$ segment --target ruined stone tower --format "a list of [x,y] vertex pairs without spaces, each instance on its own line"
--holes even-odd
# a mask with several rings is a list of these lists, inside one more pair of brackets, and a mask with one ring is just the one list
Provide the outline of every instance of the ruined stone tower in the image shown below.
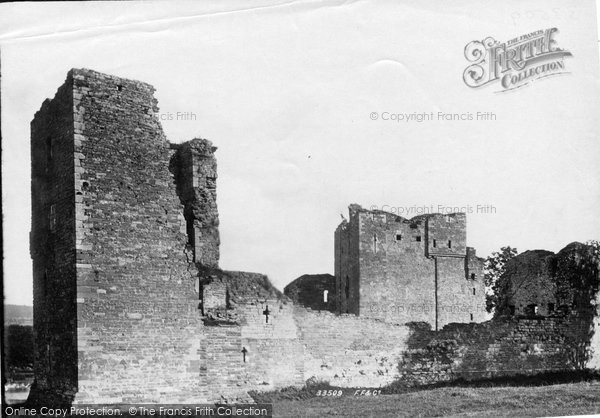
[[193,251],[194,262],[209,267],[218,267],[219,257],[219,226],[216,198],[217,165],[214,157],[215,147],[208,141],[196,139],[172,148],[179,149],[172,162],[171,167],[175,174],[178,192],[184,206],[184,215],[186,222],[186,230],[190,246]]
[[466,246],[466,217],[464,213],[423,215],[408,219],[383,211],[368,211],[357,205],[350,205],[350,221],[342,221],[335,233],[335,267],[337,303],[339,312],[381,319],[391,323],[427,322],[436,330],[451,322],[482,322],[486,319],[483,275],[483,260],[477,257],[474,249]]
[[226,271],[219,269],[219,224],[216,200],[217,167],[212,142],[198,138],[179,145],[169,144],[155,115],[158,109],[152,85],[81,69],[73,69],[52,100],[46,100],[31,122],[32,178],[32,212],[31,253],[34,276],[35,383],[29,398],[38,403],[50,399],[71,403],[126,403],[130,402],[195,403],[220,400],[248,400],[247,390],[302,384],[302,358],[291,307],[282,305],[282,296],[263,274]]
[[[125,387],[131,401],[137,399],[131,388],[136,387],[141,399],[166,398],[177,400],[193,400],[188,389],[198,388],[198,341],[188,337],[197,333],[200,321],[198,311],[197,271],[192,259],[216,267],[218,263],[219,245],[215,187],[216,165],[213,155],[215,148],[206,140],[194,140],[184,145],[175,165],[172,160],[176,151],[166,140],[155,114],[158,110],[152,87],[144,83],[110,76],[87,70],[72,70],[52,100],[46,100],[31,123],[32,161],[32,217],[31,248],[34,276],[34,319],[36,348],[36,391],[77,395],[77,400],[127,401],[113,396]],[[179,173],[188,173],[178,196],[169,167]],[[108,378],[115,389],[109,393],[101,382]]]

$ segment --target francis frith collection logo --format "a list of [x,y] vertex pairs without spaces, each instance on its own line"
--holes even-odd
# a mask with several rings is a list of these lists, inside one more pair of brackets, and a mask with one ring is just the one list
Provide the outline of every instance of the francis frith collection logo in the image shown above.
[[489,36],[481,41],[472,41],[465,46],[464,53],[465,57],[471,64],[464,70],[463,79],[466,85],[473,88],[478,88],[498,81],[501,87],[500,92],[511,90],[522,87],[535,80],[547,77],[566,73],[564,58],[573,56],[569,51],[558,47],[555,37],[558,32],[556,27],[524,34],[502,43]]

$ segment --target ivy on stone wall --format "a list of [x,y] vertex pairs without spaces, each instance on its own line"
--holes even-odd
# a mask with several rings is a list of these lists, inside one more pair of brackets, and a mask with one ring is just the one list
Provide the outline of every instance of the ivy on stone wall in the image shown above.
[[590,241],[587,245],[579,243],[572,243],[559,252],[551,261],[550,266],[550,272],[555,281],[557,287],[556,294],[556,298],[559,305],[571,305],[574,310],[581,311],[590,310],[593,306],[600,282],[600,243],[597,241]]

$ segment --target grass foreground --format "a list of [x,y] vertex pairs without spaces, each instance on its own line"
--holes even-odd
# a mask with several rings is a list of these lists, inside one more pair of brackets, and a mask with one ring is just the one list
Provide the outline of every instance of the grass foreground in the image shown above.
[[[471,417],[532,417],[600,414],[600,378],[587,376],[582,380],[576,380],[566,383],[559,379],[543,382],[538,381],[482,382],[471,384],[465,382],[428,388],[396,390],[392,394],[384,389],[379,396],[367,395],[354,388],[334,388],[325,383],[317,383],[301,389],[289,388],[274,392],[261,394],[256,393],[252,394],[256,401],[273,403],[273,412],[275,417],[316,417],[331,416],[354,417],[430,417],[450,416]],[[342,396],[317,396],[318,391],[343,391]]]
[[355,417],[419,417],[460,416],[487,417],[491,416],[522,417],[556,416],[592,414],[600,414],[600,383],[574,383],[550,386],[530,387],[498,387],[476,388],[472,387],[440,388],[407,393],[364,397],[347,396],[327,398],[321,397],[298,400],[273,400],[274,417],[313,417],[332,416]]

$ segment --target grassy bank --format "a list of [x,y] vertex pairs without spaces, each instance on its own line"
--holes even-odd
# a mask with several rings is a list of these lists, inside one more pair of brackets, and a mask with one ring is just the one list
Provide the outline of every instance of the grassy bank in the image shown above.
[[[263,393],[252,392],[251,394],[256,401],[273,403],[275,416],[288,417],[310,417],[333,416],[356,417],[375,417],[420,416],[424,417],[443,416],[548,416],[600,413],[600,375],[584,371],[543,374],[536,376],[515,376],[481,380],[473,382],[458,381],[417,388],[407,388],[397,383],[381,389],[377,396],[373,396],[373,389],[366,393],[363,388],[343,388],[333,387],[325,382],[312,382],[303,388],[288,388],[273,392]],[[320,396],[324,393],[336,396]]]
[[588,414],[600,413],[600,382],[581,382],[548,386],[495,387],[447,387],[396,394],[373,396],[314,397],[302,399],[288,399],[280,398],[273,401],[274,415],[281,417],[313,417],[332,416],[355,417],[399,417],[472,416],[476,417],[487,416],[525,417]]

